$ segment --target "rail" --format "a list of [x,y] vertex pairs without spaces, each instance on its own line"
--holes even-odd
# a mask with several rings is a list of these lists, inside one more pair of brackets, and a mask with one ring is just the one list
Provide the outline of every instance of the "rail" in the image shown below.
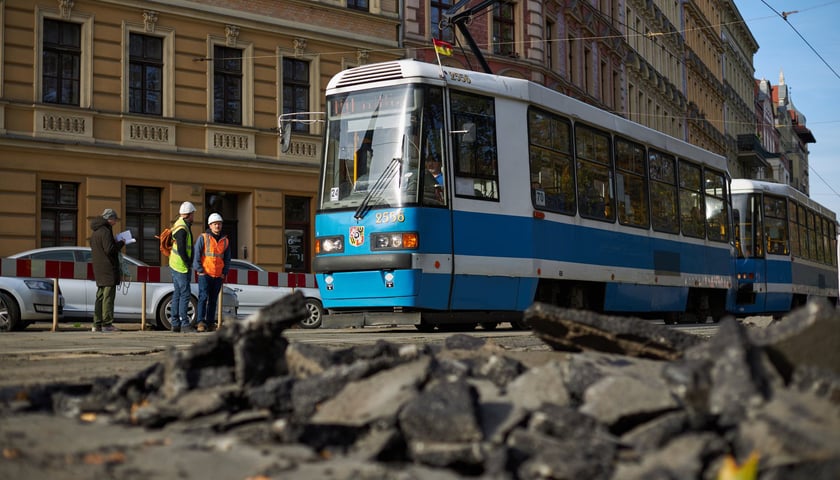
[[[52,279],[53,283],[53,321],[52,331],[58,331],[59,279],[71,279],[95,281],[92,262],[81,262],[2,258],[0,262],[0,276]],[[230,269],[225,279],[225,284],[233,284],[257,286],[302,288],[317,288],[314,274],[260,271],[240,269]],[[141,283],[141,330],[145,330],[146,322],[146,284],[151,283],[172,283],[171,271],[169,267],[128,265],[125,269],[124,276],[128,276],[132,282]],[[221,289],[218,302],[218,325],[222,323],[223,291]],[[193,281],[197,281],[197,276],[195,272]]]

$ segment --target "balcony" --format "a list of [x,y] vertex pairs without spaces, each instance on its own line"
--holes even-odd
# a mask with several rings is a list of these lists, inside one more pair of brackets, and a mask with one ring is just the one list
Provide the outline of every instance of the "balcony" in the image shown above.
[[737,153],[738,159],[746,167],[751,169],[763,167],[769,168],[768,159],[778,156],[764,149],[758,138],[755,134],[739,134],[737,137]]

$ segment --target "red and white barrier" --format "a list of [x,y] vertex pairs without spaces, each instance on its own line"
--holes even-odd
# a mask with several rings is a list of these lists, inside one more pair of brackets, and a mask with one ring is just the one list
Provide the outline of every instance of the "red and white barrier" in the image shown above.
[[[0,262],[0,276],[53,279],[54,291],[57,292],[56,283],[59,279],[95,280],[92,263],[49,260],[38,260],[2,258]],[[258,286],[300,288],[318,288],[314,274],[277,272],[231,269],[226,276],[225,284],[234,284]],[[172,283],[171,269],[167,266],[139,266],[129,265],[127,273],[131,280],[142,284],[151,283]],[[57,331],[58,293],[54,295],[53,313],[53,331]],[[145,305],[142,314],[141,322],[145,327]],[[145,285],[143,285],[143,295],[145,303]],[[196,273],[193,281],[197,281]]]
[[[41,278],[94,280],[92,263],[80,263],[67,261],[45,260],[15,259],[3,258],[0,262],[0,276]],[[230,269],[224,283],[260,286],[301,288],[317,288],[314,274],[302,273],[273,272],[249,270]],[[172,283],[171,271],[169,267],[149,266],[132,266],[128,266],[128,274],[133,281],[144,283]]]

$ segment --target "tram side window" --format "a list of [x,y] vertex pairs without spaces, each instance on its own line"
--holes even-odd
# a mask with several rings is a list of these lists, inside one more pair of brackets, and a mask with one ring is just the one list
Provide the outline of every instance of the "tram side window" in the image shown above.
[[801,258],[810,258],[810,241],[808,231],[808,217],[806,208],[802,205],[797,205],[798,221],[798,225],[801,248]]
[[538,209],[573,215],[575,211],[574,178],[571,151],[571,125],[569,121],[557,116],[533,108],[529,110],[528,123],[530,143],[529,148],[531,191],[533,205]]
[[487,200],[499,200],[498,181],[498,164],[496,139],[494,99],[460,92],[451,92],[452,122],[455,131],[464,132],[453,135],[453,144],[455,172],[455,195],[463,197],[470,197]]
[[709,170],[705,170],[705,196],[707,236],[709,240],[725,242],[729,239],[727,228],[729,215],[728,214],[728,208],[725,177],[722,173]]
[[608,134],[583,125],[575,125],[576,176],[578,189],[578,205],[581,216],[609,221],[615,221],[615,211],[612,180],[610,138]]
[[654,230],[669,233],[679,233],[679,224],[677,214],[676,167],[674,157],[651,149],[648,156],[649,162],[649,170],[652,223]]
[[789,254],[788,241],[786,211],[787,213],[786,202],[784,198],[769,195],[765,195],[764,200],[764,215],[765,237],[767,244],[767,253],[772,254],[785,255]]
[[837,266],[838,264],[838,259],[837,254],[838,250],[836,224],[833,220],[829,220],[829,233],[830,253],[831,260],[828,265]]
[[824,263],[826,258],[825,253],[825,249],[826,245],[824,241],[825,240],[824,229],[822,218],[818,213],[815,213],[815,228],[817,243],[817,260]]
[[788,230],[790,238],[790,253],[794,256],[801,256],[801,250],[799,238],[799,229],[797,215],[797,204],[791,200],[788,203]]
[[646,176],[646,154],[644,146],[619,137],[615,138],[616,181],[616,197],[618,208],[618,219],[621,224],[646,228],[649,226],[648,191]]
[[703,197],[701,178],[701,167],[683,160],[679,160],[679,193],[681,224],[682,233],[687,236],[698,238],[705,238],[705,204]]
[[810,210],[806,210],[807,225],[809,240],[809,254],[808,258],[812,260],[818,260],[818,247],[819,239],[816,232],[817,232],[815,224],[815,213]]

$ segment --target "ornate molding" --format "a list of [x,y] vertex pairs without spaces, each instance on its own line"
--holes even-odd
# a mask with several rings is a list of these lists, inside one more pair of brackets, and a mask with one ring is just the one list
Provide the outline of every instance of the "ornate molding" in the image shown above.
[[148,33],[154,33],[158,19],[158,14],[156,11],[148,10],[144,10],[143,13],[144,30]]
[[299,56],[304,55],[307,47],[307,40],[304,38],[296,38],[293,40],[293,44],[294,52],[295,56]]
[[155,121],[146,119],[124,118],[122,121],[122,143],[125,145],[135,145],[163,149],[174,149],[176,145],[175,130],[175,126],[171,123]]
[[73,0],[59,0],[58,3],[59,8],[61,17],[66,20],[70,20],[72,13],[72,9],[74,6]]
[[238,26],[228,24],[225,27],[226,46],[231,47],[235,47],[236,45],[240,30]]
[[209,153],[229,156],[232,155],[247,158],[253,158],[255,155],[255,135],[251,133],[236,131],[211,128],[207,130],[206,145],[206,151]]
[[370,51],[365,49],[359,49],[356,54],[356,58],[358,65],[366,65],[369,57]]
[[71,138],[84,141],[92,141],[93,137],[93,116],[89,115],[67,112],[58,110],[36,109],[35,114],[35,135],[40,136],[56,138]]

